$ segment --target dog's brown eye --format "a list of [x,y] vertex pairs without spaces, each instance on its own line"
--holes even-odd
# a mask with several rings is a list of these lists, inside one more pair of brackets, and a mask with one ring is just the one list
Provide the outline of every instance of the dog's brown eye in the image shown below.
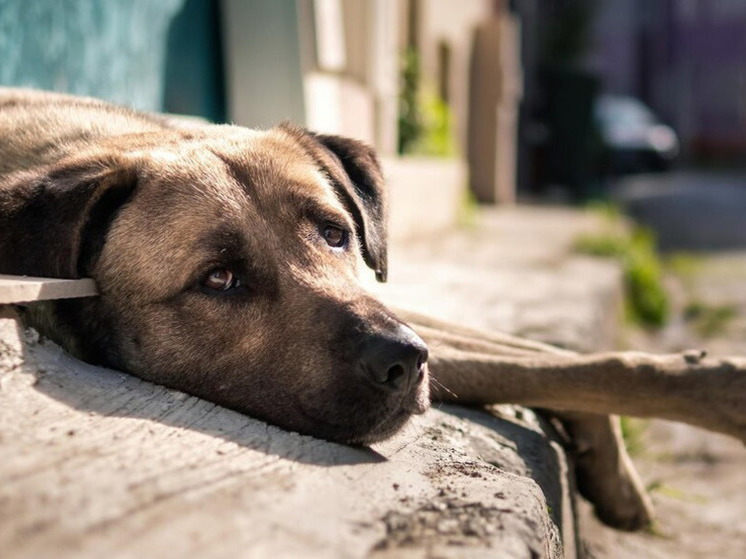
[[346,245],[348,236],[346,231],[339,227],[332,225],[326,225],[323,230],[323,236],[328,245],[335,248],[340,248]]
[[215,268],[209,272],[203,281],[203,285],[207,288],[218,291],[225,291],[240,286],[241,284],[240,280],[229,270],[224,268]]

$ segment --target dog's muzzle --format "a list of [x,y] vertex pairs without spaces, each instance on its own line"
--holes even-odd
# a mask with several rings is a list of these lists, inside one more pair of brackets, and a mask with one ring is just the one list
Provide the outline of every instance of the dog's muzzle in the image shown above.
[[363,349],[358,369],[363,376],[380,388],[393,392],[408,392],[423,380],[428,356],[427,346],[417,334],[409,328],[400,324],[396,330],[375,336],[366,343]]

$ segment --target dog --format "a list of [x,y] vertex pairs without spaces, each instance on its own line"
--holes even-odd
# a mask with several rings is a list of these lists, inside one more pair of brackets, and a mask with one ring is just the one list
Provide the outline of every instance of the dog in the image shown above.
[[69,278],[94,277],[101,295],[90,300],[53,302],[30,306],[25,320],[80,359],[124,371],[187,392],[285,428],[344,443],[368,444],[391,436],[414,414],[425,412],[429,402],[425,343],[408,327],[358,285],[358,253],[382,281],[386,276],[385,202],[380,168],[372,149],[352,139],[310,133],[287,124],[262,133],[235,126],[208,126],[184,129],[165,118],[142,114],[94,100],[20,90],[0,91],[0,174],[0,259],[3,273]]
[[[360,288],[359,270],[366,265],[384,282],[387,274],[386,195],[381,169],[373,149],[354,139],[311,132],[287,123],[263,132],[230,125],[188,125],[166,116],[146,114],[92,99],[29,90],[0,88],[0,273],[61,278],[93,277],[101,294],[97,297],[33,303],[23,310],[24,321],[80,359],[125,371],[289,429],[345,444],[369,444],[392,436],[415,414],[426,412],[431,398],[477,404],[511,402],[550,408],[574,443],[580,488],[594,502],[599,516],[611,525],[631,529],[649,524],[653,511],[621,441],[617,422],[603,413],[654,415],[691,422],[746,439],[746,366],[729,362],[706,362],[695,356],[673,356],[664,361],[622,354],[579,357],[566,351],[504,335],[483,333],[410,314],[394,313]],[[713,371],[729,382],[711,383],[701,373]],[[593,375],[594,368],[614,369],[614,378]],[[718,398],[725,407],[711,406]]]

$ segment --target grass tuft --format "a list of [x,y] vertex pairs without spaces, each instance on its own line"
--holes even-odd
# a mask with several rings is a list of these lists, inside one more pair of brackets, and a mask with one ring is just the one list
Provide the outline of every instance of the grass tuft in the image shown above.
[[737,317],[738,312],[736,307],[732,304],[711,305],[698,300],[693,300],[688,303],[684,309],[684,319],[688,322],[690,322],[699,335],[705,338],[712,338],[725,332],[731,321]]
[[631,232],[618,228],[607,232],[580,236],[574,244],[575,252],[598,257],[613,258],[621,263],[623,270],[628,314],[634,322],[650,327],[661,327],[667,322],[670,312],[669,299],[664,287],[661,261],[656,250],[655,235],[648,230],[636,227]]
[[625,416],[621,416],[620,420],[622,435],[627,450],[631,457],[643,455],[646,449],[644,441],[644,434],[648,428],[649,424],[648,420],[636,418],[632,418]]

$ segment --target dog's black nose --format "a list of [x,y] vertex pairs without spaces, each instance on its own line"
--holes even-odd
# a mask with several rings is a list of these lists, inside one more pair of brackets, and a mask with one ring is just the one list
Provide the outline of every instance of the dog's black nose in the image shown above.
[[408,327],[400,325],[398,329],[392,333],[376,336],[367,343],[363,351],[362,368],[366,375],[376,383],[388,389],[395,390],[402,390],[415,385],[421,381],[424,375],[424,367],[428,357],[428,349],[424,342]]

